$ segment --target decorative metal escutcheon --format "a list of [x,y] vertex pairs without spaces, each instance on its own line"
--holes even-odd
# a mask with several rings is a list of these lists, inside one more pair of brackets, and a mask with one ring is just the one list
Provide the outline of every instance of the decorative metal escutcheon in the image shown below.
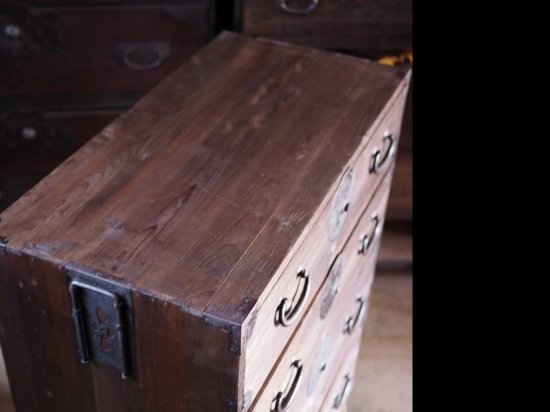
[[80,356],[82,363],[93,362],[99,364],[107,364],[119,370],[123,378],[127,378],[132,372],[131,339],[131,295],[129,289],[97,279],[88,279],[77,275],[72,277],[69,286],[72,308],[72,315],[75,323]]

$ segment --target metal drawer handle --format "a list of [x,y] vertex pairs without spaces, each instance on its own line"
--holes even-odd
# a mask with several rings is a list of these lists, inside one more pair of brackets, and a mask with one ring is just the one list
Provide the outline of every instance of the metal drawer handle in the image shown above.
[[360,322],[366,310],[367,304],[363,298],[359,297],[356,301],[358,304],[358,309],[355,315],[349,317],[346,321],[346,327],[344,332],[348,334],[352,334],[355,329],[356,325]]
[[291,368],[292,372],[290,379],[287,384],[286,388],[282,391],[278,392],[273,401],[273,406],[271,410],[274,412],[285,412],[293,399],[297,391],[300,384],[302,375],[303,365],[301,360],[296,360],[291,364]]
[[383,143],[386,149],[383,155],[381,149],[375,149],[372,155],[370,164],[369,173],[380,173],[381,169],[393,155],[395,150],[395,140],[392,134],[388,132],[386,132],[383,139]]
[[366,234],[361,236],[360,243],[360,247],[358,251],[359,254],[365,254],[369,249],[373,243],[375,238],[380,232],[380,225],[381,221],[378,214],[374,213],[372,219],[372,221],[374,224],[373,228],[370,234]]
[[170,48],[168,44],[160,42],[144,42],[140,43],[122,43],[118,45],[122,55],[122,61],[124,65],[134,70],[150,70],[159,67],[162,63],[170,54]]
[[[300,270],[297,275],[298,282],[304,284],[298,299],[294,305],[294,298],[291,299],[283,298],[277,308],[275,317],[276,323],[280,323],[284,326],[290,326],[298,319],[310,290],[310,281],[309,274],[304,270]],[[298,292],[298,289],[295,296]]]
[[286,12],[290,14],[299,15],[304,15],[309,14],[316,10],[318,6],[319,0],[310,0],[308,4],[304,8],[290,6],[287,4],[287,0],[279,0],[279,6]]
[[339,409],[345,402],[351,391],[352,387],[352,379],[347,373],[344,378],[345,382],[342,392],[337,396],[336,396],[333,407],[335,409]]

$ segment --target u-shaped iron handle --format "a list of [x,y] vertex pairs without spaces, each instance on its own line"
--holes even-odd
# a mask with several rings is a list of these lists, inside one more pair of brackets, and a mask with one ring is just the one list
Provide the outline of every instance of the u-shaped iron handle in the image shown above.
[[278,392],[274,399],[274,406],[271,411],[278,412],[283,412],[287,411],[288,407],[296,394],[301,381],[303,366],[302,360],[295,360],[291,365],[292,370],[292,374],[288,383],[285,390]]
[[287,0],[278,0],[280,8],[286,12],[290,14],[297,15],[304,15],[309,14],[316,10],[318,6],[319,0],[310,0],[307,6],[301,8],[297,7],[293,7],[288,5]]
[[369,234],[362,235],[360,241],[360,247],[358,251],[359,254],[366,254],[369,249],[373,243],[375,238],[380,232],[380,226],[381,220],[376,212],[372,217],[373,227]]
[[343,389],[341,393],[335,397],[335,399],[333,407],[335,409],[339,409],[345,402],[352,388],[352,379],[347,373],[344,378],[345,381]]
[[283,298],[277,308],[275,317],[276,323],[282,324],[284,326],[290,326],[299,318],[300,314],[303,309],[310,290],[310,281],[309,274],[304,270],[300,270],[297,275],[298,282],[304,284],[298,300],[294,304],[294,299],[290,300],[287,298]]
[[357,312],[353,315],[348,317],[345,324],[345,333],[352,334],[355,328],[360,321],[364,315],[367,307],[367,301],[361,297],[356,299],[358,306]]
[[[387,164],[393,155],[395,150],[395,139],[392,133],[386,132],[383,139],[383,144],[386,149],[375,149],[371,157],[371,162],[369,170],[369,173],[380,173],[385,164]],[[381,151],[384,150],[384,153]]]

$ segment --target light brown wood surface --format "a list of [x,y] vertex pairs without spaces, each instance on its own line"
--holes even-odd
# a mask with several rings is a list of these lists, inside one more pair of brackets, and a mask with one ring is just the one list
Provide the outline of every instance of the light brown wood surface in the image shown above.
[[[360,335],[363,316],[351,335],[344,332],[347,318],[357,312],[357,298],[361,297],[367,303],[373,278],[380,237],[375,238],[365,255],[358,253],[362,234],[372,231],[372,215],[385,208],[391,175],[388,175],[378,190],[371,203],[366,209],[340,255],[342,270],[338,282],[338,290],[326,317],[322,320],[320,316],[324,294],[332,285],[329,280],[325,281],[320,291],[306,313],[291,341],[285,350],[254,403],[251,410],[258,411],[269,409],[274,392],[283,384],[289,364],[296,358],[302,359],[304,366],[304,383],[292,402],[292,408],[314,411],[320,407],[324,395],[338,369],[341,360],[348,351],[352,341],[356,341]],[[322,349],[327,338],[330,349],[326,354],[325,367],[321,373],[316,369],[316,356]],[[264,357],[269,355],[264,348],[268,343],[254,347],[264,353]],[[318,380],[314,388],[308,382],[318,375]],[[253,358],[258,364],[262,364],[260,358]],[[256,375],[262,370],[256,369]]]

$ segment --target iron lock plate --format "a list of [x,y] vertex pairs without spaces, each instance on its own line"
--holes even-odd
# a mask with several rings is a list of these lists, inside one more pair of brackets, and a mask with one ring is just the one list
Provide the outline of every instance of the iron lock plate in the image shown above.
[[67,269],[70,278],[69,289],[72,307],[72,314],[76,329],[78,349],[82,363],[90,362],[109,365],[120,371],[124,379],[131,375],[133,359],[132,352],[132,343],[133,329],[131,292],[128,288],[87,275],[73,269]]

